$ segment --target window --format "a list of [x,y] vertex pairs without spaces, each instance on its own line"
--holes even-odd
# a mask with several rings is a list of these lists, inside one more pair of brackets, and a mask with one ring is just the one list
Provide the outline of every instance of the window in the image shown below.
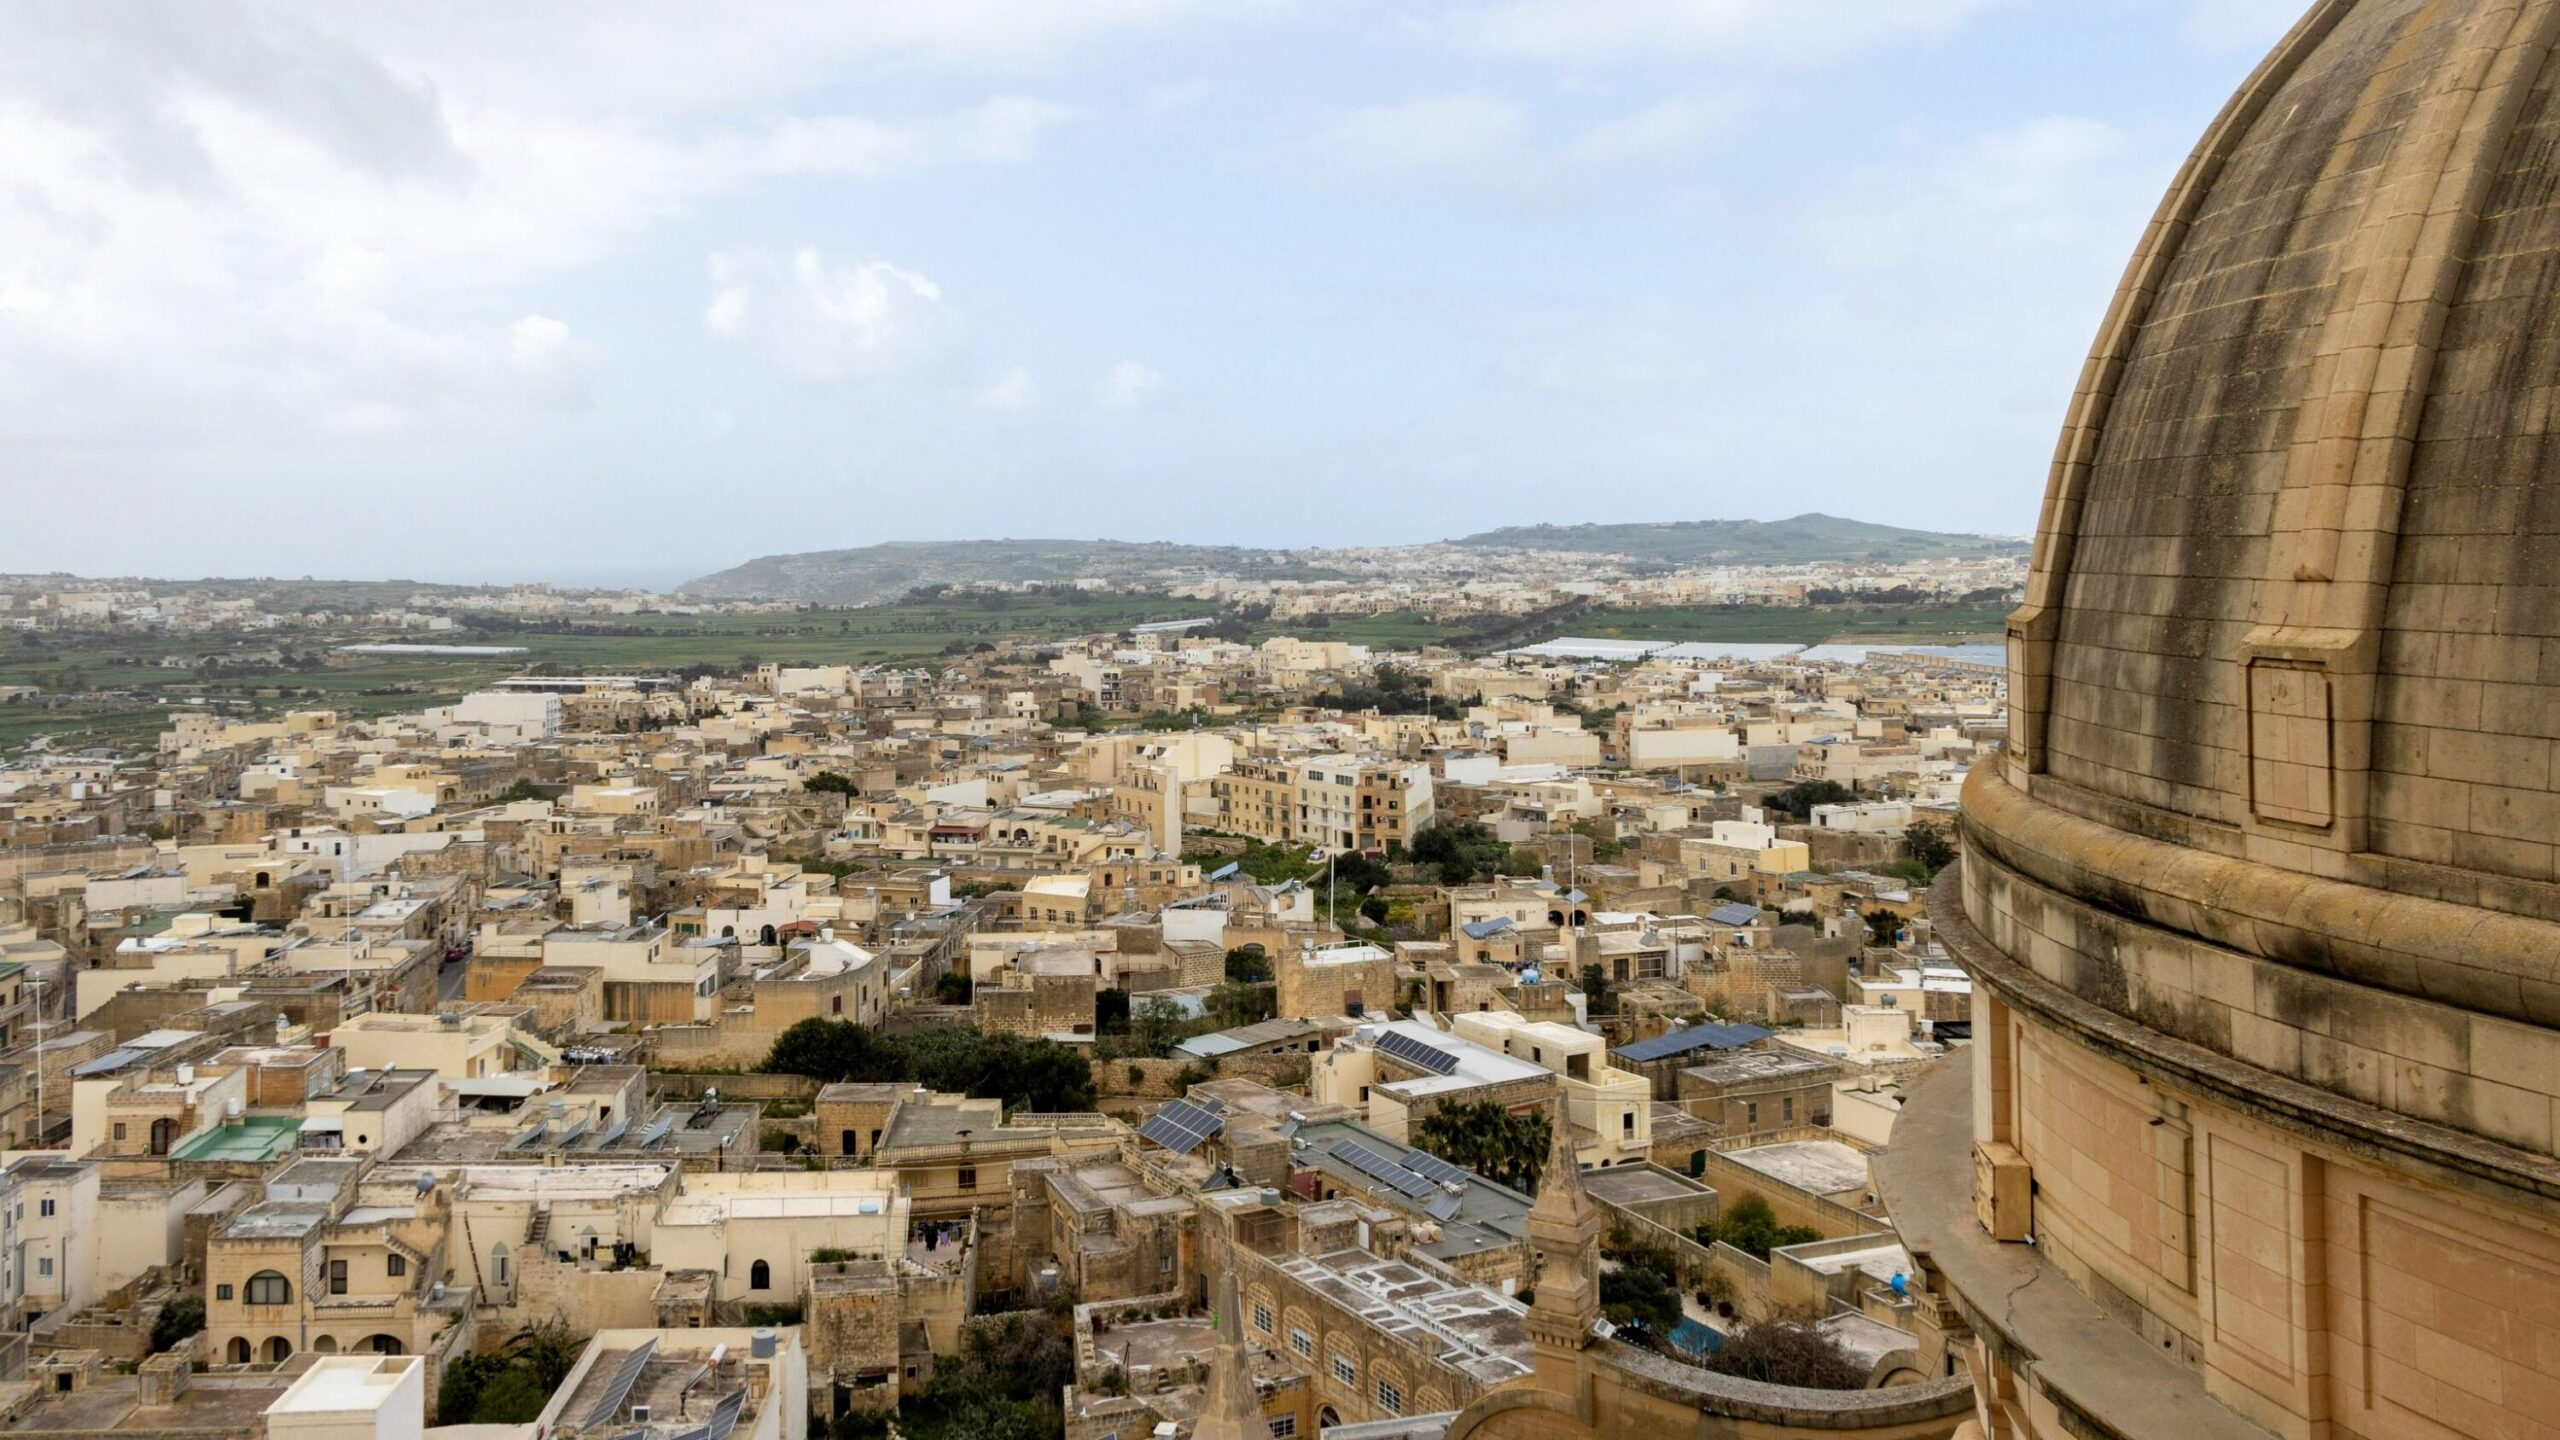
[[40,1217],[53,1217],[56,1213],[56,1201],[52,1198],[42,1198],[39,1203],[39,1209]]
[[54,1259],[48,1256],[39,1258],[38,1267],[38,1275],[50,1278],[54,1273]]
[[1312,1358],[1314,1348],[1311,1335],[1302,1329],[1293,1329],[1290,1337],[1292,1349],[1302,1357]]
[[1634,1134],[1636,1116],[1632,1110],[1622,1112],[1622,1136],[1630,1136]]
[[226,1302],[231,1301],[236,1293],[233,1285],[225,1283],[216,1286],[216,1300]]
[[496,1283],[503,1285],[508,1283],[510,1278],[510,1257],[508,1249],[503,1243],[494,1247],[492,1254],[492,1277]]
[[1274,1418],[1269,1421],[1270,1432],[1275,1440],[1289,1440],[1297,1434],[1297,1418],[1293,1415]]
[[1745,1102],[1745,1115],[1746,1125],[1756,1125],[1758,1108],[1756,1102]]
[[282,1274],[272,1271],[262,1271],[252,1276],[247,1283],[245,1303],[265,1305],[291,1303],[292,1289],[289,1281]]
[[1267,1334],[1274,1329],[1274,1318],[1270,1308],[1257,1302],[1252,1308],[1252,1312],[1254,1328]]
[[127,1137],[127,1125],[122,1122],[118,1122],[113,1125],[112,1135],[115,1141],[124,1141]]
[[769,1263],[760,1259],[752,1263],[750,1274],[750,1288],[754,1290],[766,1290],[771,1288],[771,1273]]
[[406,1275],[407,1264],[404,1256],[395,1252],[388,1255],[386,1261],[386,1275],[393,1277],[402,1277]]
[[349,1269],[347,1260],[341,1259],[333,1259],[328,1262],[327,1273],[327,1292],[331,1295],[343,1295],[348,1294]]
[[1782,1120],[1792,1122],[1795,1117],[1795,1101],[1793,1097],[1784,1097],[1782,1101]]
[[957,1175],[957,1183],[961,1189],[974,1189],[977,1184],[977,1169],[973,1166],[963,1166],[958,1168]]
[[1346,1386],[1356,1386],[1357,1376],[1357,1368],[1353,1361],[1338,1355],[1331,1358],[1332,1372],[1337,1381]]
[[1392,1382],[1382,1379],[1376,1383],[1376,1395],[1378,1406],[1391,1414],[1401,1414],[1402,1398],[1400,1388]]

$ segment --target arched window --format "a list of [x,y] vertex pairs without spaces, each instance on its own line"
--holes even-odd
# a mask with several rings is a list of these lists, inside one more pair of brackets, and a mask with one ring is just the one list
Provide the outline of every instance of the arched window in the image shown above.
[[760,930],[761,944],[771,946],[776,944],[778,940],[778,933],[775,926],[767,924]]
[[771,1273],[769,1263],[760,1259],[752,1263],[750,1274],[750,1290],[768,1290],[771,1286]]
[[244,1294],[245,1303],[267,1305],[291,1303],[292,1287],[286,1276],[274,1271],[260,1271],[247,1281]]
[[369,1337],[365,1343],[372,1354],[394,1356],[405,1353],[405,1348],[401,1339],[388,1334],[378,1333]]
[[150,1129],[150,1154],[157,1156],[168,1154],[174,1137],[174,1121],[166,1116],[153,1120]]
[[265,1358],[271,1363],[281,1363],[290,1358],[293,1352],[291,1341],[287,1337],[279,1336],[271,1337],[265,1348]]
[[510,1280],[510,1255],[509,1248],[501,1242],[493,1247],[492,1256],[492,1277],[495,1284],[506,1285]]
[[338,1342],[334,1336],[324,1334],[314,1341],[312,1348],[316,1353],[324,1354],[333,1354],[338,1352],[339,1348]]
[[226,1353],[228,1362],[234,1364],[245,1364],[250,1362],[253,1357],[251,1342],[244,1337],[234,1337],[227,1346]]

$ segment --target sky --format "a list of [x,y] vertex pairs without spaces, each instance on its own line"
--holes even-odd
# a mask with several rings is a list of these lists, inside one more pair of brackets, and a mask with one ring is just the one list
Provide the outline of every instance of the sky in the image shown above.
[[1928,528],[2027,533],[2076,371],[2127,256],[2181,157],[2303,0],[928,0],[817,5],[756,0],[325,0],[0,0],[0,571],[668,585],[760,555],[912,539],[1077,537],[1291,546],[1422,542],[1515,523],[1781,517],[1810,510]]

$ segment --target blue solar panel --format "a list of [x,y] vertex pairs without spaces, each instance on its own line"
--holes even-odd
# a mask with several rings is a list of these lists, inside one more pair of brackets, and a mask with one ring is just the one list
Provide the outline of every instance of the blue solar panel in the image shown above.
[[1441,1158],[1419,1150],[1408,1150],[1402,1157],[1402,1164],[1435,1184],[1466,1184],[1475,1178],[1471,1173]]
[[1619,1047],[1614,1051],[1618,1057],[1632,1061],[1649,1061],[1706,1049],[1728,1050],[1744,1048],[1770,1037],[1774,1032],[1756,1025],[1734,1024],[1730,1025],[1699,1025],[1668,1031],[1661,1035]]
[[715,1409],[706,1428],[708,1433],[707,1440],[724,1440],[737,1426],[750,1392],[742,1388],[721,1400]]
[[1379,1051],[1433,1075],[1446,1075],[1452,1073],[1458,1064],[1458,1056],[1453,1052],[1400,1031],[1388,1030],[1381,1033],[1376,1042]]
[[1139,1130],[1141,1137],[1178,1153],[1188,1154],[1210,1138],[1222,1132],[1224,1120],[1207,1106],[1178,1098],[1159,1108]]
[[1330,1152],[1354,1168],[1411,1199],[1424,1200],[1438,1193],[1436,1186],[1405,1166],[1397,1159],[1359,1142],[1346,1140],[1334,1142]]

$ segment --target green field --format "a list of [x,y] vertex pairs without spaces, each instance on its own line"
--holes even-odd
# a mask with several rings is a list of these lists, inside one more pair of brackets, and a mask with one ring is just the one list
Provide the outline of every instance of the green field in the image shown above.
[[[806,664],[931,661],[955,646],[1062,639],[1217,611],[1196,602],[1120,594],[976,596],[774,615],[646,615],[533,628],[497,621],[432,636],[425,643],[518,645],[524,655],[465,659],[335,654],[335,646],[354,642],[426,638],[349,630],[243,636],[43,635],[38,644],[0,640],[0,685],[110,693],[79,701],[0,704],[0,748],[52,733],[61,743],[146,742],[164,727],[169,709],[208,702],[255,714],[320,704],[365,717],[444,704],[495,680],[535,669],[562,674],[679,670],[700,665],[728,674],[765,661]],[[1517,633],[1501,632],[1499,646],[1563,634],[1629,639],[1818,642],[1829,640],[1945,641],[1998,635],[2006,607],[1993,605],[1796,608],[1716,607],[1578,611]],[[1407,651],[1433,645],[1480,650],[1504,623],[1480,617],[1445,625],[1410,611],[1250,625],[1250,639],[1289,633]],[[292,656],[289,665],[225,663],[218,670],[192,671],[161,666],[163,655],[216,658],[280,650]]]
[[1590,610],[1563,623],[1555,634],[1632,640],[1757,642],[1807,644],[1888,641],[1940,644],[1999,639],[2003,634],[2009,605],[1993,602],[1980,604],[1864,606],[1794,608],[1705,606]]

